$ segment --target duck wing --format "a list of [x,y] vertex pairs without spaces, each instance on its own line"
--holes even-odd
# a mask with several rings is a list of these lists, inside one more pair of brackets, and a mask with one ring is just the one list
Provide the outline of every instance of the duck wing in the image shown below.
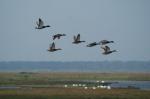
[[80,41],[80,34],[78,34],[76,40],[79,41]]
[[36,21],[37,26],[39,27],[39,23],[40,22]]
[[54,40],[60,35],[58,34],[57,34],[53,36],[53,40]]
[[96,42],[92,42],[94,43],[91,43],[88,45],[92,46],[96,45]]
[[76,36],[73,37],[74,41],[76,41]]
[[40,17],[39,19],[39,27],[45,26],[44,25],[44,23]]
[[60,39],[60,36],[58,36],[58,39]]
[[107,40],[104,40],[100,41],[102,44],[104,44],[108,42]]
[[101,47],[106,53],[106,49],[105,46],[101,46]]
[[51,45],[50,49],[53,50],[51,49],[55,49],[55,44],[54,41]]
[[109,52],[110,51],[110,47],[106,46],[105,45],[106,52]]
[[111,49],[107,46],[101,46],[101,47],[105,52],[109,52],[110,50]]
[[55,40],[57,36],[55,34],[53,37],[53,40]]

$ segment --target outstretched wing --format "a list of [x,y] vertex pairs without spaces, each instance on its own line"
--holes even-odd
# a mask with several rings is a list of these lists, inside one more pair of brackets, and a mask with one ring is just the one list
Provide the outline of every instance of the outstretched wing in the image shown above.
[[109,52],[110,51],[110,47],[106,46],[105,45],[106,52]]
[[76,36],[73,37],[74,41],[76,41]]
[[55,49],[55,44],[54,41],[51,45],[50,49]]
[[77,38],[77,39],[75,40],[80,41],[80,33],[79,35],[78,33]]
[[106,53],[106,49],[105,46],[101,46],[101,47]]
[[36,21],[37,26],[39,27],[39,23],[40,22]]
[[107,42],[107,40],[102,40],[98,43],[103,44]]
[[44,25],[44,23],[40,17],[39,19],[39,27],[45,26]]
[[109,52],[110,50],[111,49],[107,46],[101,46],[101,47],[105,52]]
[[53,37],[53,40],[55,40],[57,36],[55,34]]

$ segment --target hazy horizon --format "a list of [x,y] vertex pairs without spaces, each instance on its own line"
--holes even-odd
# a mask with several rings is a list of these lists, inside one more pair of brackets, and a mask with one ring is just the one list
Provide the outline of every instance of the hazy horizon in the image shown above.
[[150,61],[148,62],[132,62],[134,61],[126,62],[117,61],[115,62],[106,61],[100,62],[33,62],[29,61],[31,62],[0,62],[0,72],[106,72],[110,73],[111,72],[124,72],[129,73],[127,72],[136,73],[149,73],[150,71]]
[[51,60],[53,61],[45,60],[9,60],[7,61],[0,61],[1,62],[150,62],[150,60],[123,60],[125,61],[121,60],[104,60],[96,61],[92,60],[88,61],[89,60],[84,60],[70,61],[56,61],[58,60],[55,61]]

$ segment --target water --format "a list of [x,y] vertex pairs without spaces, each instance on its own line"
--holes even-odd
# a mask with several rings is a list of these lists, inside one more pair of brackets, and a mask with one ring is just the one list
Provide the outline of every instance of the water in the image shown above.
[[22,87],[12,86],[0,86],[0,89],[18,89]]
[[[104,61],[102,62],[0,62],[0,72],[10,72],[15,71],[20,72],[24,71],[31,72],[48,71],[57,72],[109,72],[131,72],[142,73],[140,72],[149,73],[150,71],[150,61],[146,62],[138,62],[134,61],[124,62],[118,61],[114,62]],[[130,86],[142,89],[143,90],[150,90],[150,81],[116,81],[119,83],[115,83],[111,84],[112,87],[117,88],[127,88]],[[0,89],[15,89],[20,88],[22,87],[12,86],[0,86]]]
[[116,88],[124,88],[133,87],[138,88],[142,90],[150,90],[150,81],[117,81],[117,83],[113,83],[112,82],[111,87]]
[[[110,82],[111,84],[109,85],[113,88],[129,88],[129,86],[133,88],[139,88],[141,90],[150,90],[150,81],[105,81],[108,83]],[[0,86],[0,90],[3,89],[16,89],[23,88],[23,86]],[[96,82],[94,81],[89,81],[92,82]],[[89,82],[88,80],[87,82]],[[32,88],[32,85],[31,86]]]
[[149,73],[150,71],[150,61],[146,62],[139,61],[139,62],[134,61],[128,62],[116,61],[108,62],[110,61],[94,62],[27,62],[18,61],[14,62],[0,62],[0,72],[33,72],[45,72],[43,71],[50,72],[109,72],[107,73],[112,72],[138,72],[138,73],[142,72]]

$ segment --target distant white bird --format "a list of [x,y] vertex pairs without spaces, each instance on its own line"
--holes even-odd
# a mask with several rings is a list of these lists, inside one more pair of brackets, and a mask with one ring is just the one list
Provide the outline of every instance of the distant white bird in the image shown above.
[[106,82],[102,80],[101,83],[105,83]]
[[103,84],[102,86],[101,84],[100,88],[104,88]]
[[100,88],[100,86],[97,86],[97,88]]
[[73,87],[77,86],[75,85],[77,84],[72,84]]
[[108,87],[104,85],[103,88],[106,89]]
[[88,87],[84,87],[84,89],[88,89]]
[[65,88],[69,87],[67,86],[69,85],[64,85]]
[[37,25],[36,29],[42,29],[47,27],[51,27],[48,25],[44,25],[44,23],[42,19],[40,17],[39,19],[36,23]]
[[79,84],[79,87],[83,86],[81,85],[83,84]]
[[97,87],[92,87],[93,90],[97,89],[95,88]]
[[107,89],[110,90],[111,88],[111,86],[107,86]]
[[101,82],[97,80],[96,82],[98,83]]

